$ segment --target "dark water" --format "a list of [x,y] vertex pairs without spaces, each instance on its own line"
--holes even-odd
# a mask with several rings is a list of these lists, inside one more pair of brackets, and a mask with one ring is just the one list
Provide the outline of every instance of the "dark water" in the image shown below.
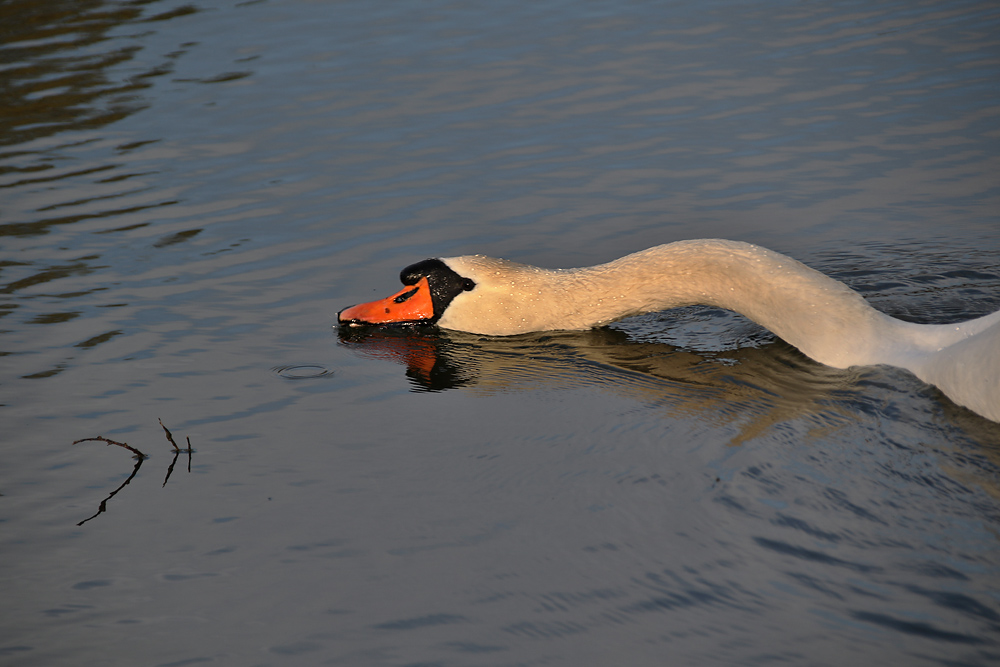
[[[825,369],[738,316],[702,307],[648,315],[602,330],[493,340],[446,332],[339,332],[331,326],[340,307],[394,291],[398,269],[424,257],[480,252],[547,266],[588,265],[683,237],[749,240],[786,252],[853,285],[883,310],[920,322],[952,322],[1000,309],[1000,9],[988,2],[757,3],[125,2],[21,0],[0,4],[0,390],[3,464],[0,468],[0,665],[988,665],[1000,660],[1000,426],[971,414],[904,372],[889,368]],[[126,443],[149,458],[96,439]]]

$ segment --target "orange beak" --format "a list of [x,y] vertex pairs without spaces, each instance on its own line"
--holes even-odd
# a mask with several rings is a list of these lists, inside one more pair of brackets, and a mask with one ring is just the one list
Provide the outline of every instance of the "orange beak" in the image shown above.
[[423,322],[434,318],[434,311],[428,279],[424,276],[417,283],[405,287],[398,293],[384,299],[349,307],[338,313],[338,321],[343,324],[407,324]]

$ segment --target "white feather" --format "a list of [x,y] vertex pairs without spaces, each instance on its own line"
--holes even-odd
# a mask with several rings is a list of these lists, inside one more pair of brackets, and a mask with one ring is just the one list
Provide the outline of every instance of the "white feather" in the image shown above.
[[955,402],[993,420],[1000,421],[1000,312],[959,324],[925,325],[904,322],[877,311],[849,287],[788,257],[752,244],[720,240],[697,240],[657,246],[602,265],[577,269],[550,270],[478,255],[442,259],[455,272],[476,282],[476,289],[457,295],[437,322],[441,327],[486,335],[508,335],[547,330],[580,330],[602,325],[633,315],[694,304],[710,305],[733,310],[762,325],[816,361],[838,368],[860,365],[887,364],[908,369],[924,381],[937,386]]

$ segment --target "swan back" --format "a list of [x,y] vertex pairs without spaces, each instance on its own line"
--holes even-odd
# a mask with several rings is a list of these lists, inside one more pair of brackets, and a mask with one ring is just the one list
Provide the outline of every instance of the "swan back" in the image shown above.
[[955,402],[1000,423],[1000,311],[958,327],[950,325],[923,325],[930,327],[941,327],[951,330],[966,329],[962,338],[937,350],[918,355],[904,366],[922,380],[939,388]]

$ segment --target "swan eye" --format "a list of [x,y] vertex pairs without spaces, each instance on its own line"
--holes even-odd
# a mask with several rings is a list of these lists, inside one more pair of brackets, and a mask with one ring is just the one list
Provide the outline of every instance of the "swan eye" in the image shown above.
[[400,294],[393,299],[394,303],[402,303],[406,301],[417,293],[419,288],[416,287],[411,290]]
[[476,284],[474,281],[468,278],[464,278],[462,282],[461,287],[463,291],[470,291],[475,288]]

